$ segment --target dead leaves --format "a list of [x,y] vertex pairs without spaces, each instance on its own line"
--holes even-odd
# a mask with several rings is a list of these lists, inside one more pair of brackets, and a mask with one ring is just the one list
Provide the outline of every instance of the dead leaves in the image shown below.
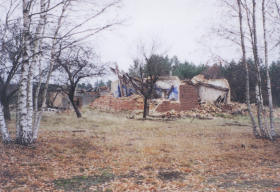
[[[28,148],[15,145],[4,146],[0,143],[0,187],[1,191],[112,191],[227,191],[280,191],[280,177],[279,140],[272,143],[254,139],[243,127],[232,125],[226,121],[199,121],[189,124],[189,120],[174,121],[167,124],[160,122],[149,122],[141,123],[131,120],[107,117],[113,122],[106,122],[106,127],[101,120],[104,113],[96,117],[99,121],[93,121],[94,124],[101,123],[92,130],[89,121],[73,123],[74,127],[80,126],[88,130],[84,132],[76,132],[74,136],[72,130],[56,131],[43,131],[38,143]],[[221,123],[227,123],[227,128],[220,127]],[[54,126],[52,122],[52,117],[49,117],[50,126]],[[240,144],[245,145],[243,149]]]

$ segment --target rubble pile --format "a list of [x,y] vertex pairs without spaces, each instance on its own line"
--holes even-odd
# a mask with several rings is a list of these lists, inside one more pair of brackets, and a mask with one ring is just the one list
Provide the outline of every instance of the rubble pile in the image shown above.
[[196,109],[192,110],[195,115],[197,118],[206,119],[213,119],[214,117],[221,116],[226,117],[224,116],[233,115],[241,115],[245,113],[246,111],[246,106],[245,106],[242,104],[237,103],[233,103],[231,104],[223,104],[219,105],[209,104],[202,104]]
[[160,117],[163,119],[170,119],[187,118],[208,119],[208,120],[213,119],[216,117],[224,117],[232,115],[242,115],[246,113],[247,113],[247,108],[245,104],[236,103],[233,103],[229,104],[223,104],[219,105],[209,104],[202,104],[197,108],[192,110],[177,112],[173,110],[170,111],[165,113],[158,113],[155,112],[149,115],[152,117]]
[[[228,117],[232,115],[243,115],[247,112],[247,108],[246,104],[235,103],[227,104],[217,104],[203,103],[193,109],[189,110],[178,110],[172,109],[168,111],[162,112],[158,110],[158,106],[163,105],[161,104],[167,101],[164,99],[156,99],[150,101],[149,108],[149,119],[157,120],[158,119],[171,120],[183,118],[212,119],[216,117]],[[127,97],[116,98],[112,95],[104,95],[95,100],[91,105],[92,108],[108,112],[117,112],[124,111],[129,112],[126,118],[133,119],[141,119],[143,111],[144,105],[142,97],[138,95],[134,95]],[[172,104],[177,104],[176,102],[172,102],[168,101]]]

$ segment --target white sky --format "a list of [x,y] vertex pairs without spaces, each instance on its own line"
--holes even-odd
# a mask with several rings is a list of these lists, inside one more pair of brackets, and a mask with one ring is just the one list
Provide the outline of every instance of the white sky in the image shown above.
[[[139,53],[138,47],[141,41],[149,48],[153,40],[160,42],[160,51],[164,52],[171,57],[176,55],[182,61],[188,61],[197,64],[214,64],[213,56],[218,56],[228,60],[235,59],[240,55],[240,50],[236,47],[233,48],[231,42],[222,40],[213,31],[213,27],[217,26],[223,22],[223,13],[224,9],[219,4],[220,0],[122,0],[122,6],[116,13],[116,9],[111,9],[110,13],[98,19],[97,22],[87,27],[98,26],[99,21],[105,23],[117,15],[121,19],[125,19],[124,25],[116,26],[111,30],[101,33],[86,41],[86,45],[94,47],[95,51],[100,55],[103,62],[117,62],[121,69],[126,70],[131,65],[133,60]],[[91,7],[84,6],[76,8],[77,14],[67,22],[74,23],[87,18],[87,15],[92,13]],[[110,2],[110,0],[103,0],[98,3],[102,3]],[[3,5],[4,0],[0,0]],[[91,4],[91,0],[87,1]]]
[[166,52],[171,57],[175,55],[182,61],[190,61],[196,64],[203,63],[207,63],[212,64],[210,60],[214,55],[218,55],[226,59],[236,58],[239,54],[239,50],[228,46],[231,44],[221,40],[212,32],[212,28],[220,22],[222,17],[221,8],[218,3],[218,0],[123,0],[123,8],[122,6],[120,17],[126,19],[124,25],[118,27],[112,31],[107,32],[97,38],[97,44],[95,43],[96,49],[100,54],[103,61],[116,61],[122,70],[126,70],[137,54],[137,46],[140,41],[149,44],[153,40],[159,41],[161,44],[160,48]]

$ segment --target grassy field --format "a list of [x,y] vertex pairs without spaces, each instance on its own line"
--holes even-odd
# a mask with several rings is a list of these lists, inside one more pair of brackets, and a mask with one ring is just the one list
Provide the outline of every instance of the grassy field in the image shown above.
[[[247,118],[239,116],[232,118],[217,118],[213,120],[182,119],[174,121],[147,121],[127,119],[125,114],[112,114],[99,112],[87,109],[80,120],[75,118],[74,114],[48,114],[43,117],[39,141],[30,147],[23,147],[15,145],[4,146],[0,143],[0,191],[119,191],[230,191],[265,191],[280,191],[280,139],[273,142],[253,138]],[[278,129],[280,119],[276,120]]]

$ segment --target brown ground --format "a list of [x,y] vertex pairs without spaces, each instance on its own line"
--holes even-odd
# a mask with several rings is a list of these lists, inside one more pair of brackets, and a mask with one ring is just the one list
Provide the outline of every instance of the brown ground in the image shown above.
[[[29,147],[23,147],[15,145],[6,145],[0,144],[0,191],[119,191],[230,191],[280,191],[280,140],[273,142],[257,139],[253,137],[246,117],[237,117],[224,119],[220,118],[213,120],[201,120],[185,119],[173,121],[144,121],[127,119],[124,114],[108,114],[87,110],[82,119],[78,120],[73,115],[59,114],[49,114],[43,118],[39,142]],[[279,129],[280,119],[277,119]]]

